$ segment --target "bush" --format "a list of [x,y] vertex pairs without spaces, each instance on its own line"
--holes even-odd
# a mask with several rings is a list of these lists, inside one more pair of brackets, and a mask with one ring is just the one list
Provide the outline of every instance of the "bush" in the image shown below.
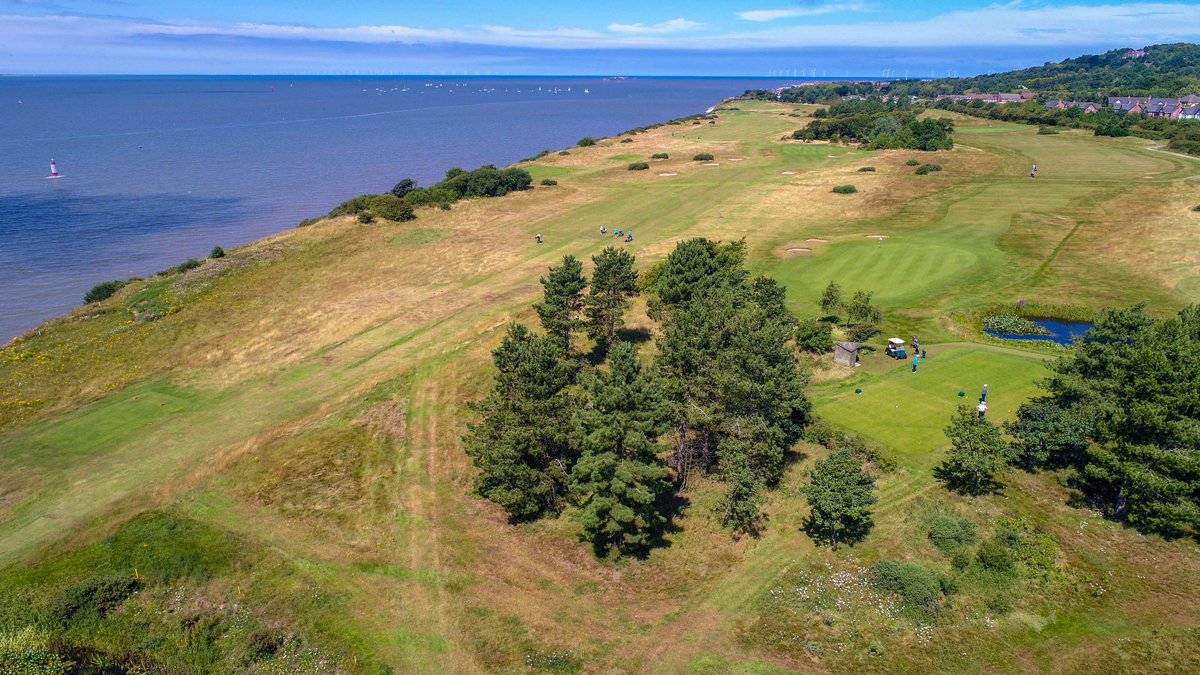
[[625,138],[620,141],[620,143],[632,143],[634,139],[630,138]]
[[161,274],[180,273],[185,273],[190,270],[198,268],[202,266],[202,261],[194,258],[191,258],[178,265],[165,271]]
[[707,153],[701,153],[694,155],[693,160],[696,161],[711,161],[714,159],[714,155]]
[[308,227],[319,222],[322,218],[306,218],[299,222],[296,227],[301,228]]
[[[654,153],[651,157],[651,159],[669,159],[669,154],[664,152],[662,153]],[[1199,206],[1196,210],[1200,210]]]
[[1037,134],[1040,135],[1055,135],[1061,133],[1056,127],[1043,125],[1038,127]]
[[948,515],[938,515],[929,523],[928,536],[932,543],[943,552],[948,554],[974,543],[977,538],[976,525],[967,518],[958,518]]
[[589,137],[584,137],[577,142],[577,147],[586,147],[595,145],[597,141],[593,138]]
[[834,346],[832,335],[832,327],[829,323],[815,319],[806,319],[798,322],[795,338],[797,347],[806,352],[817,354],[823,354],[832,351]]
[[121,280],[115,280],[100,283],[91,288],[84,296],[84,300],[85,304],[97,303],[107,299],[113,295],[128,282]]
[[857,342],[861,343],[866,342],[879,333],[878,325],[865,323],[851,326],[846,332],[848,341]]
[[219,259],[225,257],[226,254],[223,248],[219,246],[215,246],[211,251],[209,257],[211,259]]
[[1196,212],[1200,212],[1200,205],[1196,205],[1198,206],[1193,207],[1192,211]]
[[357,215],[357,222],[364,224],[369,224],[374,222],[374,216],[369,212],[364,212]]
[[856,186],[848,184],[844,185],[835,186],[832,190],[833,193],[840,194],[851,194],[857,192]]
[[872,166],[866,166],[858,169],[858,172],[876,172],[876,167]]
[[568,150],[558,151],[558,155],[563,156],[569,155],[571,154]]
[[1000,333],[1018,335],[1049,335],[1050,331],[1023,317],[1005,314],[989,315],[984,317],[982,323],[984,328]]
[[74,624],[96,621],[118,606],[137,591],[140,585],[138,581],[130,577],[114,577],[93,579],[68,589],[58,596],[50,605],[47,613],[50,620],[57,626],[68,627]]
[[555,186],[559,183],[554,179],[549,178],[545,178],[541,180],[539,184],[543,186]]
[[908,159],[905,164],[908,166],[917,166],[921,164],[920,160],[914,159]]
[[942,584],[938,575],[920,565],[900,563],[892,560],[880,560],[870,570],[871,584],[876,590],[894,593],[902,597],[902,610],[910,616],[919,620],[930,621],[936,619],[940,612],[940,605],[942,594]]
[[645,162],[635,162],[628,165],[628,170],[634,171],[637,170],[644,170],[649,169],[649,165]]
[[916,169],[915,173],[918,175],[926,175],[932,172],[938,172],[942,171],[942,167],[937,164],[928,163],[922,165]]
[[1012,575],[1015,571],[1015,558],[1012,552],[1002,544],[990,540],[982,543],[976,553],[976,560],[982,569],[989,572],[1005,576]]

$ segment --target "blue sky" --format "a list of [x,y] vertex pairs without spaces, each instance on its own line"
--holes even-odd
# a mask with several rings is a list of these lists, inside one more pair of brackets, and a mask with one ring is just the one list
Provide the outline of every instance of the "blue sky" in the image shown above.
[[611,0],[602,4],[539,0],[505,3],[465,0],[422,1],[346,0],[0,0],[0,74],[148,73],[313,74],[495,74],[770,75],[881,76],[886,68],[893,75],[965,75],[1031,65],[1085,53],[1165,42],[1200,41],[1200,3],[1188,2],[1124,2],[1113,0],[982,2],[850,0],[647,1]]

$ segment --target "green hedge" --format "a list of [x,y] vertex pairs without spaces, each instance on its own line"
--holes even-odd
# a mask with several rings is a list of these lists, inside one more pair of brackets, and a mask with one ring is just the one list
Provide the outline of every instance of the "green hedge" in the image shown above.
[[847,184],[848,185],[843,185],[835,186],[832,190],[833,193],[842,194],[850,194],[858,192],[856,186]]

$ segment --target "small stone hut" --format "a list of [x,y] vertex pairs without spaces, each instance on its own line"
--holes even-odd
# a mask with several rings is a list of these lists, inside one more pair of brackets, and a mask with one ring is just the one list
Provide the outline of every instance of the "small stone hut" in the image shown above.
[[852,368],[858,365],[858,358],[857,354],[861,345],[857,342],[835,342],[834,361]]

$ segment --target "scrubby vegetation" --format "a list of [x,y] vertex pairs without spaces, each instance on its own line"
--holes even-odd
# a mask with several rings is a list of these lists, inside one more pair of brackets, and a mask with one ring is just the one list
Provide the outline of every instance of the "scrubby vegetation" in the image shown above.
[[635,162],[628,165],[628,170],[645,170],[649,169],[649,164],[645,162]]
[[669,159],[669,154],[665,152],[660,152],[652,154],[651,159]]
[[922,163],[919,160],[915,159],[910,159],[905,162],[906,167],[907,166],[918,166]]
[[712,161],[715,157],[710,153],[699,153],[693,156],[693,161]]
[[443,180],[428,188],[417,187],[414,181],[407,179],[398,183],[390,193],[375,195],[363,195],[347,201],[336,207],[329,213],[329,217],[366,215],[371,217],[359,222],[371,222],[376,217],[395,222],[406,222],[416,219],[415,209],[424,206],[433,206],[445,209],[460,199],[503,196],[515,191],[527,190],[532,184],[532,178],[527,170],[514,167],[498,169],[490,164],[470,172],[455,167],[447,171]]
[[926,175],[933,172],[938,172],[942,171],[941,165],[933,163],[926,163],[917,168],[914,173],[917,175]]
[[91,288],[84,296],[84,302],[88,304],[101,302],[109,298],[128,283],[123,280],[115,280],[100,283]]
[[554,179],[548,178],[543,178],[539,183],[539,185],[544,186],[554,186],[558,185],[558,181]]
[[904,148],[931,151],[953,149],[953,122],[943,118],[919,119],[908,106],[871,99],[843,101],[830,106],[825,117],[813,120],[805,128],[795,131],[792,137],[799,140],[821,140],[846,141],[864,144],[870,149],[891,149]]
[[1026,318],[1012,314],[988,314],[982,320],[983,328],[999,333],[1014,335],[1049,335],[1050,331]]
[[875,172],[876,170],[877,169],[873,166],[867,166],[863,167],[859,167],[858,172]]
[[838,194],[852,194],[857,192],[857,187],[849,183],[844,185],[839,185],[832,188],[832,192]]

